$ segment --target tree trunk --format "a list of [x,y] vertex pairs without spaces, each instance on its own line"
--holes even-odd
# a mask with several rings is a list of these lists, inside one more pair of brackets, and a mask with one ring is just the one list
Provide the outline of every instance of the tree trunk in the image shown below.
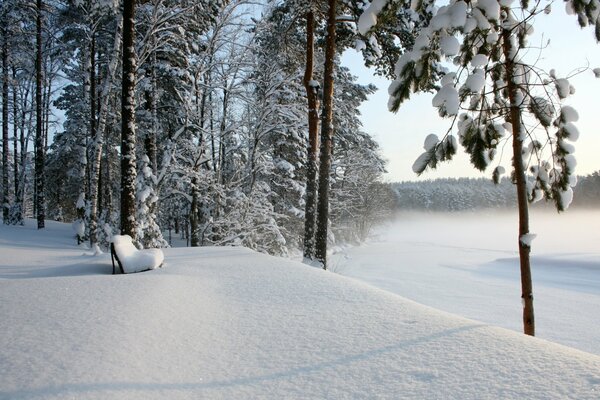
[[308,123],[309,141],[306,180],[306,192],[304,242],[304,249],[303,254],[306,259],[313,259],[315,255],[315,235],[316,213],[317,185],[316,179],[318,166],[317,162],[318,146],[318,126],[319,122],[318,107],[318,86],[314,85],[313,77],[314,63],[314,30],[315,20],[314,13],[311,11],[307,13],[307,24],[306,65],[304,79],[304,85],[306,89],[308,104]]
[[197,178],[193,177],[191,181],[192,199],[190,209],[189,219],[190,227],[190,243],[191,247],[197,247],[200,245],[199,232],[198,209],[198,199]]
[[505,61],[507,88],[510,101],[510,110],[509,121],[512,125],[513,145],[513,164],[516,182],[518,210],[519,214],[518,245],[519,250],[523,309],[524,334],[535,336],[535,328],[531,269],[530,264],[530,246],[522,241],[523,236],[529,233],[528,201],[527,196],[525,169],[522,154],[523,147],[522,136],[524,136],[520,106],[517,101],[518,87],[514,82],[515,66],[512,56],[511,31],[505,28],[502,33],[503,41],[503,50]]
[[332,142],[334,132],[333,123],[334,64],[335,52],[336,28],[336,0],[328,0],[329,5],[327,27],[327,32],[325,56],[324,86],[323,97],[323,113],[321,119],[321,137],[319,175],[317,210],[317,227],[315,249],[315,257],[322,265],[323,269],[327,269],[327,248],[328,228],[329,206],[329,181],[331,164]]
[[90,137],[93,141],[95,139],[97,134],[96,129],[96,121],[97,117],[96,104],[96,90],[96,60],[95,39],[95,35],[96,34],[92,33],[90,48],[90,68],[89,75],[90,85],[89,89],[90,109],[90,119],[89,121]]
[[26,182],[27,178],[26,174],[27,166],[28,140],[29,134],[26,135],[26,126],[32,126],[27,123],[27,117],[26,113],[27,107],[27,99],[29,96],[29,88],[27,88],[22,95],[20,126],[20,135],[19,139],[20,145],[20,163],[21,169],[20,173],[18,198],[17,200],[21,217],[20,223],[23,224],[23,218],[26,213],[25,201],[26,191]]
[[2,69],[3,73],[2,78],[2,147],[2,157],[3,173],[2,180],[3,184],[2,211],[4,224],[9,224],[9,167],[8,163],[9,145],[8,147],[9,140],[8,135],[9,131],[8,120],[8,79],[8,44],[7,31],[4,27],[2,30]]
[[136,223],[135,219],[136,203],[135,185],[137,172],[136,167],[136,159],[135,92],[136,58],[135,49],[135,0],[124,0],[123,23],[122,91],[121,96],[122,105],[121,114],[122,121],[121,130],[121,234],[130,235],[135,242],[136,236]]
[[42,0],[37,0],[36,35],[36,80],[36,127],[35,148],[36,152],[35,157],[35,173],[36,203],[37,225],[38,229],[43,229],[45,225],[45,174],[44,176],[45,154],[43,128],[43,108],[42,95],[43,85],[42,62]]
[[18,113],[17,80],[16,68],[12,65],[13,88],[12,92],[13,102],[13,153],[14,189],[14,203],[15,208],[12,223],[22,225],[23,221],[21,209],[21,204],[19,198],[19,189],[20,185],[19,166],[18,143]]

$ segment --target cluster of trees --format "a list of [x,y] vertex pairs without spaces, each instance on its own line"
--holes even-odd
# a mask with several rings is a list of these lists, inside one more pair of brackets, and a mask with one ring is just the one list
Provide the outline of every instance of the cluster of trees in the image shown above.
[[[449,212],[488,209],[514,209],[517,201],[513,183],[506,179],[502,179],[498,184],[494,184],[491,180],[483,178],[447,178],[432,180],[396,183],[391,184],[397,196],[396,210],[434,211]],[[577,186],[573,188],[574,198],[570,208],[600,208],[600,172],[594,172],[593,174],[578,177]],[[534,203],[534,207],[550,207],[550,203],[544,202]]]
[[[73,223],[79,242],[88,242],[98,251],[117,232],[131,235],[140,247],[168,246],[163,233],[170,229],[185,235],[191,246],[238,244],[280,256],[299,249],[310,259],[316,256],[317,233],[324,239],[319,260],[325,267],[327,240],[363,241],[373,223],[389,214],[394,200],[390,188],[379,183],[385,166],[376,142],[362,130],[358,109],[375,87],[359,84],[349,70],[339,65],[339,54],[359,37],[352,26],[363,10],[355,2],[315,1],[278,1],[259,7],[245,0],[151,0],[145,1],[43,0],[36,3],[6,0],[0,7],[2,66],[2,121],[3,127],[2,198],[4,223],[22,224],[24,217],[36,216],[41,229],[46,218]],[[391,63],[374,55],[375,42],[363,48],[369,62],[382,70]]]

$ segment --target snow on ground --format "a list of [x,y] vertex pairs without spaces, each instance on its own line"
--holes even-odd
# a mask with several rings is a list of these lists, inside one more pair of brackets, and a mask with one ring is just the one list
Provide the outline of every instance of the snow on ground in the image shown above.
[[166,249],[164,268],[137,274],[112,276],[109,255],[87,256],[73,244],[69,226],[49,222],[46,230],[39,232],[30,223],[25,227],[0,227],[0,370],[0,399],[329,399],[368,398],[391,399],[546,399],[553,398],[598,399],[600,392],[600,357],[595,355],[441,312],[349,278],[240,248]]
[[[333,269],[344,275],[357,278],[373,285],[429,306],[480,321],[522,332],[522,315],[517,242],[517,214],[505,211],[489,211],[478,213],[403,213],[392,224],[381,230],[375,240],[360,247],[347,249],[335,255],[331,263]],[[571,210],[561,214],[546,210],[533,209],[531,219],[531,231],[538,235],[532,243],[532,268],[537,336],[585,351],[600,355],[600,250],[600,211],[581,211]]]

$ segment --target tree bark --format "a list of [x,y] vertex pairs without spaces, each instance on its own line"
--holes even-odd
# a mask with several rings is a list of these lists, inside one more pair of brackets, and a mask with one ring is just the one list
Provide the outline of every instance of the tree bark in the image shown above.
[[327,249],[329,206],[329,181],[331,164],[332,142],[334,132],[333,121],[334,68],[336,31],[336,0],[328,0],[329,8],[328,13],[325,58],[324,84],[323,97],[323,113],[321,117],[321,137],[318,194],[317,209],[317,227],[315,249],[315,259],[321,263],[323,269],[327,269]]
[[130,235],[135,242],[136,236],[136,223],[135,219],[136,201],[135,185],[137,172],[136,167],[136,157],[135,94],[136,57],[134,45],[135,41],[135,0],[125,0],[123,15],[123,58],[122,88],[121,99],[122,103],[121,116],[122,120],[121,133],[121,234]]
[[523,147],[522,137],[524,133],[521,118],[520,104],[517,103],[518,87],[514,82],[515,70],[515,64],[512,55],[511,31],[504,28],[502,33],[503,43],[503,50],[505,61],[507,88],[510,101],[510,110],[509,121],[512,125],[513,134],[513,163],[517,192],[518,214],[519,212],[518,246],[519,250],[523,312],[524,334],[535,336],[535,327],[533,301],[532,279],[530,263],[530,246],[522,241],[523,236],[529,233],[529,226],[528,203],[526,184],[525,168],[522,155]]
[[14,196],[15,214],[13,223],[18,224],[22,224],[22,215],[20,211],[19,198],[19,187],[20,183],[19,170],[18,143],[18,108],[17,85],[17,78],[16,69],[13,64],[12,68],[13,88],[12,92],[13,102],[13,154],[14,190]]
[[42,0],[37,0],[36,35],[36,76],[36,126],[35,147],[36,151],[35,158],[35,176],[37,225],[38,229],[43,229],[45,225],[45,176],[44,172],[45,158],[44,137],[43,130],[43,102],[42,98],[43,84],[42,59]]
[[196,247],[200,246],[199,230],[198,209],[198,199],[199,195],[197,187],[197,178],[193,177],[191,181],[191,185],[192,197],[190,209],[189,219],[190,227],[190,243],[191,247]]
[[309,138],[306,180],[305,218],[303,254],[306,259],[313,259],[315,255],[315,237],[317,186],[316,180],[318,167],[317,161],[318,149],[318,127],[319,123],[318,106],[318,87],[313,84],[314,56],[314,28],[315,22],[314,11],[307,12],[306,39],[306,64],[304,78],[304,85],[307,93],[308,111],[308,126]]

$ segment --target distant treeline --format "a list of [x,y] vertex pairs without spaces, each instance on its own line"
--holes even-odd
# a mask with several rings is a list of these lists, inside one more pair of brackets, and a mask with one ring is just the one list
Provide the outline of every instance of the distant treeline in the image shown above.
[[[490,179],[482,178],[448,178],[425,181],[393,183],[392,187],[397,196],[396,209],[408,210],[457,211],[496,208],[511,208],[516,207],[516,189],[509,179],[504,178],[497,186]],[[570,208],[600,207],[600,170],[588,176],[580,176],[574,191],[574,199]],[[534,204],[534,207],[554,207],[543,200]]]

